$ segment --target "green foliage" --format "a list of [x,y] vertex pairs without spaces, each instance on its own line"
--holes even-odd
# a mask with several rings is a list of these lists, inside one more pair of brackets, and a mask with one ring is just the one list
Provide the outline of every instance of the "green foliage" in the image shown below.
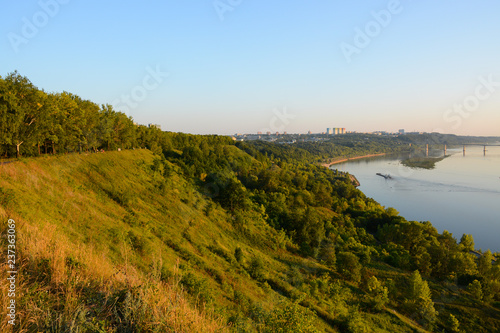
[[487,277],[489,274],[492,268],[492,262],[493,258],[492,254],[490,250],[487,250],[483,255],[479,257],[477,267],[480,275]]
[[422,279],[420,274],[418,271],[414,271],[409,280],[409,287],[407,293],[407,302],[409,305],[409,310],[414,313],[418,322],[428,328],[433,328],[438,314],[434,307],[434,304],[431,298],[431,292],[427,282]]
[[345,276],[348,279],[355,282],[359,282],[361,278],[361,271],[362,265],[361,265],[357,256],[349,252],[341,252],[337,254],[337,268],[338,272]]
[[410,300],[417,300],[420,298],[428,299],[431,298],[431,292],[426,281],[423,280],[418,270],[412,273],[409,280],[409,286],[407,294],[407,298]]
[[327,243],[322,246],[319,253],[319,259],[323,261],[327,265],[333,268],[335,267],[336,262],[337,258],[336,257],[336,253],[334,244],[330,243]]
[[296,302],[284,305],[273,310],[266,320],[266,325],[263,332],[268,333],[318,333],[320,332],[316,327],[313,313],[309,310],[301,306]]
[[463,248],[464,251],[473,251],[474,249],[474,243],[473,236],[469,234],[463,234],[460,240],[460,244]]
[[449,314],[446,324],[447,324],[447,329],[451,332],[455,333],[459,333],[460,331],[460,324],[458,320],[453,314]]
[[346,320],[346,331],[352,333],[362,333],[367,332],[371,329],[370,328],[368,324],[363,318],[361,314],[357,308],[353,308],[348,315],[345,320]]
[[238,263],[243,264],[244,262],[244,257],[242,249],[239,247],[238,246],[235,250],[234,255],[235,258]]
[[467,289],[476,300],[481,301],[483,298],[483,293],[481,284],[478,280],[474,280],[473,282],[468,285]]
[[259,256],[254,256],[250,262],[248,266],[247,270],[251,277],[258,281],[264,281],[266,277],[265,269],[263,261],[261,257]]
[[388,293],[388,289],[382,285],[380,281],[374,276],[373,276],[367,280],[367,289],[370,297],[369,301],[374,310],[378,311],[382,310],[385,305],[389,300]]
[[412,168],[418,169],[418,168],[422,169],[426,169],[430,170],[435,168],[435,164],[445,159],[448,156],[446,156],[437,158],[431,157],[419,157],[406,159],[401,162],[403,165]]
[[[384,208],[354,187],[348,175],[313,164],[343,157],[399,150],[421,137],[390,138],[361,135],[346,135],[315,143],[277,144],[257,141],[236,143],[229,137],[212,135],[202,136],[166,132],[133,124],[131,119],[107,105],[100,106],[69,93],[49,94],[39,90],[16,72],[0,80],[0,149],[3,156],[36,156],[40,154],[143,148],[128,152],[82,155],[73,154],[52,159],[29,159],[26,165],[37,171],[25,176],[25,165],[18,164],[22,174],[13,181],[7,173],[0,178],[0,204],[6,212],[25,217],[25,221],[47,221],[69,235],[75,244],[88,244],[108,255],[113,265],[129,267],[163,283],[179,283],[205,309],[213,306],[219,315],[242,331],[274,331],[295,329],[302,332],[338,329],[342,331],[414,331],[418,329],[403,314],[430,329],[434,327],[452,329],[445,316],[452,310],[463,331],[478,328],[467,316],[473,312],[485,330],[495,331],[500,325],[495,308],[483,309],[469,300],[468,294],[450,290],[450,280],[465,285],[479,283],[484,306],[500,301],[500,268],[489,251],[476,260],[469,251],[475,249],[472,235],[463,235],[459,243],[447,230],[441,234],[428,222],[408,222],[394,209]],[[55,305],[40,305],[52,327],[67,330],[70,316],[81,328],[92,321],[92,330],[149,331],[146,323],[153,313],[145,306],[149,291],[126,288],[112,297],[96,291],[110,289],[106,286],[84,296],[104,308],[116,310],[120,317],[94,315],[95,308],[83,308],[64,318],[54,314],[61,309]],[[52,289],[50,282],[57,272],[53,256],[30,264],[30,277],[52,292],[39,294],[63,304],[58,298],[64,288]],[[71,252],[59,260],[72,275],[91,268]],[[445,310],[438,321],[430,289]],[[428,139],[438,142],[455,138],[427,135]],[[182,278],[172,265],[177,259],[181,262]],[[291,305],[286,301],[277,307],[277,299],[299,300]],[[157,255],[164,261],[154,265],[148,261]],[[409,279],[404,278],[409,270],[416,270]],[[89,287],[75,286],[76,293]],[[42,200],[40,186],[47,190]]]
[[214,299],[211,293],[206,279],[198,277],[197,275],[190,271],[182,275],[182,279],[180,281],[189,293],[194,296],[200,301],[204,303],[208,303]]

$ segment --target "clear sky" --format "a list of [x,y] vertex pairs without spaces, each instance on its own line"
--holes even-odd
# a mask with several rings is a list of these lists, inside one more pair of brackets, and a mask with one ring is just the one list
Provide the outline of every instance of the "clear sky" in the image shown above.
[[496,0],[473,1],[429,0],[412,1],[276,0],[165,0],[159,1],[29,0],[3,2],[0,17],[0,76],[17,70],[39,87],[49,92],[68,91],[101,104],[109,103],[131,116],[139,123],[158,123],[165,130],[205,134],[253,133],[268,129],[299,133],[325,131],[326,127],[344,127],[348,130],[363,131],[383,130],[432,131],[470,135],[500,135],[500,2]]

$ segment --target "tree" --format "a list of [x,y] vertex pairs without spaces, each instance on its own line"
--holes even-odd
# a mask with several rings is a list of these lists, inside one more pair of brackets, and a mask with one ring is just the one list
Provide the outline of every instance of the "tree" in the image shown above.
[[409,287],[407,295],[408,299],[412,300],[416,300],[421,297],[425,298],[429,298],[431,297],[431,293],[429,288],[427,282],[423,280],[418,270],[415,270],[410,277],[409,283]]
[[96,151],[100,144],[100,139],[98,131],[99,121],[99,106],[92,102],[87,100],[83,100],[79,97],[73,94],[72,97],[78,105],[79,110],[80,109],[83,116],[81,120],[81,135],[80,144],[82,149]]
[[473,251],[474,249],[474,241],[472,235],[468,234],[463,234],[460,240],[460,243],[459,243],[462,247],[464,251]]
[[360,264],[357,256],[352,253],[348,252],[340,252],[337,256],[337,270],[343,275],[347,278],[355,282],[359,282],[361,277],[361,269],[362,265]]
[[370,277],[367,282],[367,286],[368,292],[370,297],[369,300],[372,306],[376,311],[380,311],[389,300],[388,295],[388,289],[382,285],[382,283],[374,276]]
[[63,93],[55,95],[58,106],[59,112],[58,116],[60,117],[58,122],[62,128],[62,135],[59,136],[59,148],[68,151],[78,151],[82,141],[82,124],[84,121],[84,117],[77,103],[74,99],[74,95],[64,92]]
[[6,81],[0,78],[0,145],[6,147],[5,152],[8,153],[8,147],[13,145],[13,139],[12,135],[13,131],[13,127],[17,126],[17,121],[14,116],[18,113],[19,104],[17,96],[13,93],[10,84]]
[[324,261],[328,266],[334,266],[336,262],[336,258],[335,245],[330,242],[325,243],[327,244],[322,245],[319,255],[320,255],[320,259]]
[[324,225],[316,211],[312,208],[308,207],[305,212],[300,222],[300,226],[297,226],[298,231],[297,238],[299,244],[301,245],[302,251],[305,255],[308,255],[316,257],[318,253],[318,249],[322,241],[325,236],[325,232]]
[[220,201],[223,206],[233,211],[237,209],[244,209],[247,204],[247,199],[248,195],[246,189],[236,177],[232,177],[228,179],[226,184],[221,184],[220,197]]
[[487,250],[478,260],[478,267],[479,274],[483,276],[483,277],[487,277],[490,272],[492,268],[492,262],[493,258],[492,254],[490,250]]
[[407,302],[410,306],[410,311],[415,313],[419,322],[430,329],[433,326],[436,320],[437,312],[434,307],[434,304],[431,298],[431,292],[427,282],[422,279],[418,269],[411,274],[409,281],[409,287],[407,293]]
[[461,332],[460,331],[459,326],[459,322],[457,318],[452,314],[451,313],[447,319],[447,326],[449,331],[455,333]]
[[33,144],[33,140],[37,131],[40,127],[36,125],[40,121],[39,116],[39,112],[42,106],[39,102],[40,100],[40,95],[38,90],[27,78],[22,76],[17,71],[10,74],[6,77],[2,89],[2,95],[7,96],[2,98],[2,102],[4,114],[3,119],[7,131],[3,134],[5,144],[12,145],[16,148],[16,157],[21,156],[20,149],[22,144],[28,145]]
[[481,301],[483,298],[483,293],[481,284],[478,280],[474,280],[473,282],[468,285],[467,289],[472,295],[476,300]]

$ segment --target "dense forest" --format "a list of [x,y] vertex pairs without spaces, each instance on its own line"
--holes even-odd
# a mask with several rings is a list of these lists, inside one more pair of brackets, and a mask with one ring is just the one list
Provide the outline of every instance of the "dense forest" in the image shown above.
[[[222,331],[247,332],[442,332],[494,332],[500,330],[500,267],[497,253],[475,251],[473,235],[463,235],[458,239],[446,230],[440,233],[428,222],[408,221],[394,209],[384,207],[355,188],[347,176],[314,163],[328,158],[397,151],[408,144],[405,138],[320,143],[276,144],[259,141],[235,142],[230,137],[173,133],[134,124],[131,118],[107,105],[99,106],[69,93],[47,93],[38,89],[25,77],[13,72],[0,80],[0,155],[34,157],[0,166],[0,216],[22,221],[21,234],[30,234],[19,241],[23,280],[19,311],[25,331],[77,332]],[[52,226],[65,235],[64,241],[48,232],[62,244],[69,244],[64,252],[51,252],[59,242],[40,250],[41,244],[52,244],[44,235]],[[80,248],[95,254],[111,268],[101,271],[80,254]],[[188,300],[180,310],[154,291]],[[192,312],[204,318],[184,322],[177,317],[194,318]],[[50,188],[43,194],[35,189],[42,186]],[[92,154],[101,149],[107,150],[105,154]],[[3,332],[10,327],[2,323]]]

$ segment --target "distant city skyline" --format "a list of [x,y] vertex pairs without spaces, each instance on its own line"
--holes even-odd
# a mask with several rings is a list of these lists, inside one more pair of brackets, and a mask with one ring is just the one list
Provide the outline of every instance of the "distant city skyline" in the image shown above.
[[324,132],[328,126],[339,126],[360,132],[386,131],[397,132],[401,127],[409,131],[451,133],[461,135],[500,136],[500,44],[496,43],[499,24],[500,3],[492,0],[477,2],[466,1],[394,0],[359,2],[246,1],[189,3],[171,0],[146,4],[137,2],[40,0],[23,2],[6,2],[0,24],[0,76],[17,70],[47,92],[67,91],[100,104],[111,104],[141,124],[159,124],[163,130],[199,134],[225,134],[285,131],[289,133]]

